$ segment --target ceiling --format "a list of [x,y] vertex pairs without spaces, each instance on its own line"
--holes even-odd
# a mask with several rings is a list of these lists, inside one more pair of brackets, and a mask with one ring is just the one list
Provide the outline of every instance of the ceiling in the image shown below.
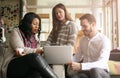
[[58,3],[62,3],[66,5],[66,6],[71,8],[72,7],[88,7],[86,8],[91,7],[102,7],[103,6],[103,2],[109,1],[107,0],[26,0],[28,8],[29,7],[39,7],[46,8],[50,7],[50,8],[57,4]]

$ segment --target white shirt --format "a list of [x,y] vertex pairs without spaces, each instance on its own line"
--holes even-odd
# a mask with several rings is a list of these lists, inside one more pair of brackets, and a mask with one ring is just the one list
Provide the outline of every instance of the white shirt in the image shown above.
[[97,33],[96,36],[92,37],[94,38],[88,39],[90,38],[83,36],[85,37],[82,37],[79,44],[78,51],[74,57],[74,58],[73,60],[77,62],[80,62],[82,60],[84,61],[80,64],[82,64],[82,70],[88,70],[92,68],[101,68],[109,70],[108,67],[108,62],[110,54],[111,45],[109,40],[105,35],[101,33]]

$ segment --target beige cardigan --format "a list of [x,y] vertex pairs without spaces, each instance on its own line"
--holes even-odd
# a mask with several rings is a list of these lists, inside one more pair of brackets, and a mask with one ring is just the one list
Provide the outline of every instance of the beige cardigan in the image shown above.
[[[36,49],[25,47],[24,46],[24,42],[20,32],[18,28],[14,28],[10,35],[9,42],[9,47],[7,52],[4,52],[4,57],[2,67],[2,71],[1,69],[2,73],[2,78],[8,78],[6,77],[7,73],[7,69],[9,62],[13,59],[17,57],[14,57],[15,53],[14,50],[17,48],[23,48],[24,50],[24,52],[28,53],[26,54],[32,53],[36,51]],[[40,44],[40,40],[35,37],[37,41],[39,41]],[[37,47],[38,47],[39,49],[40,45],[39,43]]]

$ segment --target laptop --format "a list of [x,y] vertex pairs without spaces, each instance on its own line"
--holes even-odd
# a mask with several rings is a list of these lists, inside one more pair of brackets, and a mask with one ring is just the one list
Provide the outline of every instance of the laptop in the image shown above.
[[71,46],[44,46],[44,50],[45,60],[46,60],[48,64],[66,64],[72,61],[73,47]]

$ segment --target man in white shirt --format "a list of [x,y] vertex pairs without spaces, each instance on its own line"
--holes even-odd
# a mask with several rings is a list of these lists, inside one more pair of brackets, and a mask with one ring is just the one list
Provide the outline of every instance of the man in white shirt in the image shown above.
[[[96,21],[95,17],[91,14],[86,14],[84,15],[80,18],[81,22],[81,27],[84,34],[84,37],[81,38],[79,43],[78,52],[77,51],[73,58],[74,61],[69,64],[69,69],[68,74],[70,74],[72,70],[72,76],[69,78],[110,78],[108,71],[109,71],[108,66],[108,62],[110,54],[111,45],[109,39],[103,34],[98,31],[96,27]],[[74,75],[73,73],[74,71]]]

